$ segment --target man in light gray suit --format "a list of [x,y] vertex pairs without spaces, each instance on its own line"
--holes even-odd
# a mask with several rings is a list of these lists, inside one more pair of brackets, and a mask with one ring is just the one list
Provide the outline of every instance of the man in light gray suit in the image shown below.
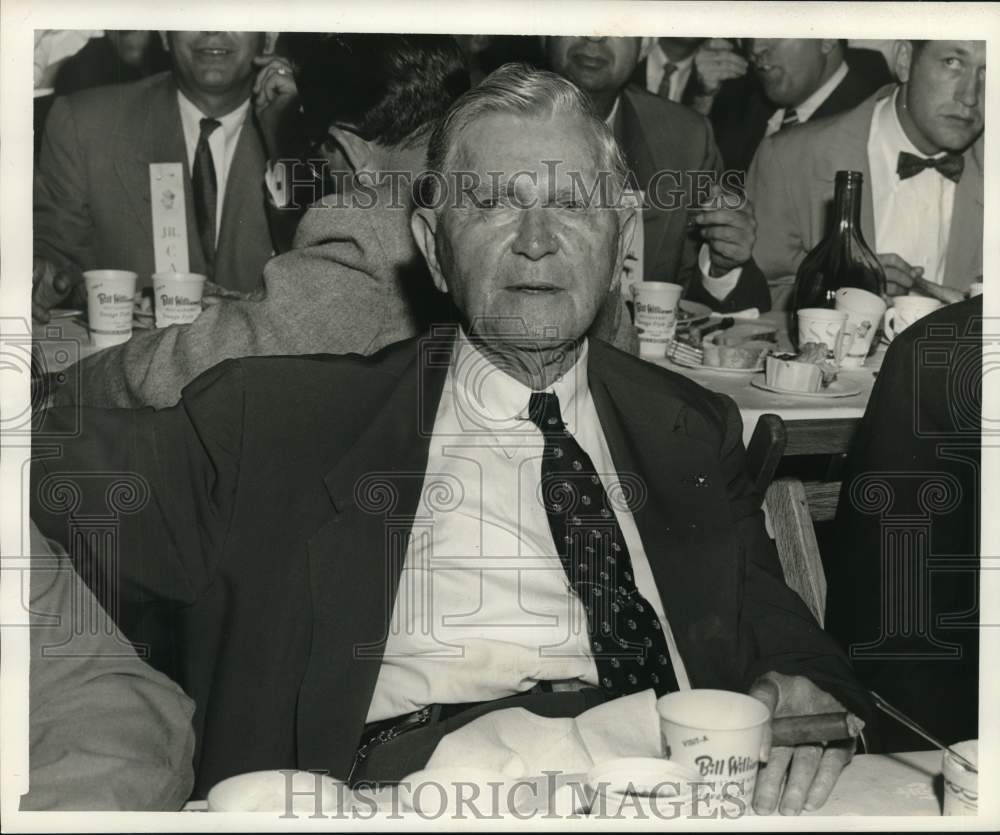
[[786,309],[796,272],[803,258],[825,235],[836,170],[862,171],[865,189],[861,215],[863,235],[885,268],[891,294],[907,292],[916,276],[962,292],[982,275],[985,43],[981,41],[898,41],[896,48],[896,73],[901,83],[884,87],[852,111],[780,132],[763,140],[749,172],[748,193],[757,213],[758,227],[754,257],[769,280],[774,309]]
[[120,269],[137,272],[142,282],[156,271],[150,176],[150,163],[182,163],[189,269],[230,290],[251,291],[259,285],[261,269],[274,250],[265,207],[265,138],[251,99],[258,63],[271,53],[278,34],[254,32],[170,32],[167,38],[174,69],[134,83],[95,88],[56,100],[49,112],[34,182],[34,240],[33,315],[40,321],[48,321],[48,311],[81,285],[80,272],[92,269]]
[[[54,403],[108,407],[169,406],[177,403],[184,385],[222,360],[246,356],[369,353],[418,334],[431,323],[449,320],[452,314],[447,297],[435,290],[410,231],[410,180],[424,168],[428,136],[453,101],[469,87],[467,68],[456,42],[450,36],[332,35],[321,37],[302,62],[298,80],[305,121],[323,134],[314,137],[324,156],[317,181],[336,182],[336,190],[307,210],[298,225],[292,250],[269,261],[263,273],[263,299],[221,299],[208,306],[193,324],[135,334],[128,343],[101,351],[81,362],[79,372],[66,375],[75,385],[56,390]],[[635,331],[619,296],[612,293],[592,333],[635,354]],[[301,190],[287,188],[292,200],[300,200]],[[347,79],[350,83],[329,85],[329,77]]]

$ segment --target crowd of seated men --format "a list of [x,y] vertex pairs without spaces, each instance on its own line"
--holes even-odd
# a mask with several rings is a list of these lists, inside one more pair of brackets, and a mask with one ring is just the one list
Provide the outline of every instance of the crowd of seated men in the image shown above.
[[[168,161],[183,164],[189,270],[207,276],[206,307],[192,324],[146,331],[86,358],[52,391],[35,439],[60,438],[61,458],[32,467],[33,550],[61,563],[46,597],[57,610],[73,597],[63,549],[118,625],[121,653],[87,645],[88,663],[54,663],[32,645],[31,789],[21,808],[174,809],[234,773],[273,768],[324,769],[341,778],[393,779],[420,767],[456,718],[432,722],[358,760],[358,747],[430,706],[469,704],[469,716],[510,705],[562,717],[648,686],[659,695],[682,686],[744,690],[786,714],[848,709],[870,723],[875,751],[923,747],[918,738],[876,728],[869,686],[930,727],[945,712],[948,741],[976,736],[978,632],[972,619],[957,628],[954,659],[849,662],[846,648],[879,638],[878,529],[844,495],[832,564],[827,635],[785,584],[745,465],[738,411],[730,400],[638,359],[636,332],[622,286],[626,279],[680,283],[684,297],[722,312],[786,310],[798,264],[821,239],[838,169],[864,172],[864,235],[885,269],[888,295],[910,293],[918,279],[963,293],[982,279],[985,43],[974,41],[899,41],[882,52],[834,39],[529,37],[248,32],[104,32],[45,73],[56,94],[36,111],[32,317],[45,324],[55,308],[82,305],[84,271],[103,268],[156,272],[148,165]],[[370,473],[388,475],[399,515],[412,523],[435,475],[467,485],[457,511],[434,517],[435,548],[500,556],[512,549],[556,566],[533,573],[527,592],[543,613],[571,603],[587,630],[565,658],[538,661],[554,634],[515,628],[518,588],[485,584],[481,611],[448,637],[466,648],[467,664],[448,663],[404,628],[385,643],[386,618],[420,617],[386,595],[428,559],[414,535],[388,560],[384,517],[363,510],[358,486]],[[936,446],[909,424],[933,422],[937,435],[961,435],[980,412],[975,388],[966,414],[945,409],[962,352],[941,370],[914,358],[923,338],[975,339],[981,297],[942,308],[891,345],[848,462],[848,476],[944,467],[964,490],[963,511],[937,527],[942,553],[978,560],[978,459],[942,466]],[[555,478],[587,475],[612,530],[612,553],[596,555],[601,575],[621,571],[654,665],[606,655],[590,595],[612,589],[580,582],[567,567],[586,546],[556,533],[567,520],[541,499],[526,513],[515,490],[528,438],[537,445],[531,495]],[[79,507],[101,500],[107,485],[83,473],[136,472],[152,495],[118,527],[116,579],[108,584],[99,553],[81,551],[70,510],[51,499],[53,479],[78,477]],[[854,750],[837,745],[770,756],[758,782],[755,809],[793,814],[821,806]],[[460,612],[481,578],[469,569],[434,587],[434,613]],[[646,483],[646,505],[612,508],[604,473],[637,473]],[[975,610],[975,589],[951,577],[934,600],[935,612]],[[445,451],[456,434],[487,449],[469,470]],[[582,182],[593,196],[608,173],[612,193],[583,208],[571,201]],[[423,356],[429,333],[445,364]],[[382,646],[373,658],[357,658],[359,644]],[[698,533],[669,534],[674,517]],[[102,792],[88,789],[87,772],[101,775]],[[687,490],[693,472],[711,489]],[[900,154],[923,161],[902,173]],[[455,187],[471,171],[476,187]]]

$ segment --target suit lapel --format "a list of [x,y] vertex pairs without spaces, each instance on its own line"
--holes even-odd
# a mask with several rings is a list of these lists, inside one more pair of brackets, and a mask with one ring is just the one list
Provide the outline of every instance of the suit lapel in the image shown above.
[[720,509],[728,506],[726,486],[718,475],[718,452],[688,432],[687,420],[698,420],[676,396],[654,391],[610,370],[605,363],[606,349],[592,341],[588,371],[590,388],[615,467],[624,485],[635,484],[635,489],[625,491],[648,560],[672,630],[692,683],[732,680],[732,654],[737,634],[739,560],[734,557],[731,529],[719,515]]
[[246,275],[245,253],[255,254],[263,235],[265,247],[270,250],[270,237],[266,228],[250,228],[247,223],[257,216],[248,207],[263,206],[264,174],[266,164],[265,155],[251,104],[239,136],[227,179],[216,254],[215,281],[235,289],[251,289],[259,284],[259,274]]
[[965,152],[965,168],[955,191],[945,268],[944,285],[963,291],[982,273],[984,191],[983,153],[984,145],[982,137]]
[[313,614],[313,640],[307,671],[300,689],[297,729],[299,767],[330,769],[335,777],[345,778],[364,726],[375,687],[406,549],[426,470],[431,433],[446,374],[452,342],[450,337],[414,340],[414,351],[376,418],[343,459],[326,475],[325,482],[332,504],[330,519],[308,542]]

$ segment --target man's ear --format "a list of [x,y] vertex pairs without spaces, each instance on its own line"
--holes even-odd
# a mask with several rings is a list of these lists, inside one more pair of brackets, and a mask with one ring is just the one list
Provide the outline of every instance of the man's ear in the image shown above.
[[820,46],[822,54],[827,55],[835,49],[839,42],[837,39],[822,39]]
[[412,213],[410,223],[413,236],[426,261],[435,286],[440,292],[447,294],[448,290],[438,258],[436,247],[436,231],[439,218],[433,209],[422,207],[416,207]]
[[355,174],[365,171],[371,172],[375,170],[374,150],[369,142],[348,129],[337,126],[330,126],[328,133],[340,147],[349,166]]
[[903,83],[908,83],[912,66],[913,50],[913,44],[908,40],[896,40],[894,47],[894,72],[898,80]]
[[270,55],[274,53],[279,34],[278,32],[264,32],[264,42],[262,52],[263,55]]

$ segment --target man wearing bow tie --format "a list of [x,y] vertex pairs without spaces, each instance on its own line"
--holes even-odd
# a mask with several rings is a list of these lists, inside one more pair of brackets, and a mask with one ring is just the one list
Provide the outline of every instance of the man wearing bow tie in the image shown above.
[[862,170],[866,187],[861,217],[864,236],[885,267],[890,295],[907,292],[917,277],[961,291],[982,275],[985,43],[981,41],[900,41],[896,44],[895,67],[900,83],[882,88],[870,99],[845,114],[767,138],[760,147],[749,174],[748,191],[758,214],[758,234],[753,256],[768,278],[775,308],[786,307],[795,273],[803,257],[827,233],[827,206],[832,196],[836,170]]

